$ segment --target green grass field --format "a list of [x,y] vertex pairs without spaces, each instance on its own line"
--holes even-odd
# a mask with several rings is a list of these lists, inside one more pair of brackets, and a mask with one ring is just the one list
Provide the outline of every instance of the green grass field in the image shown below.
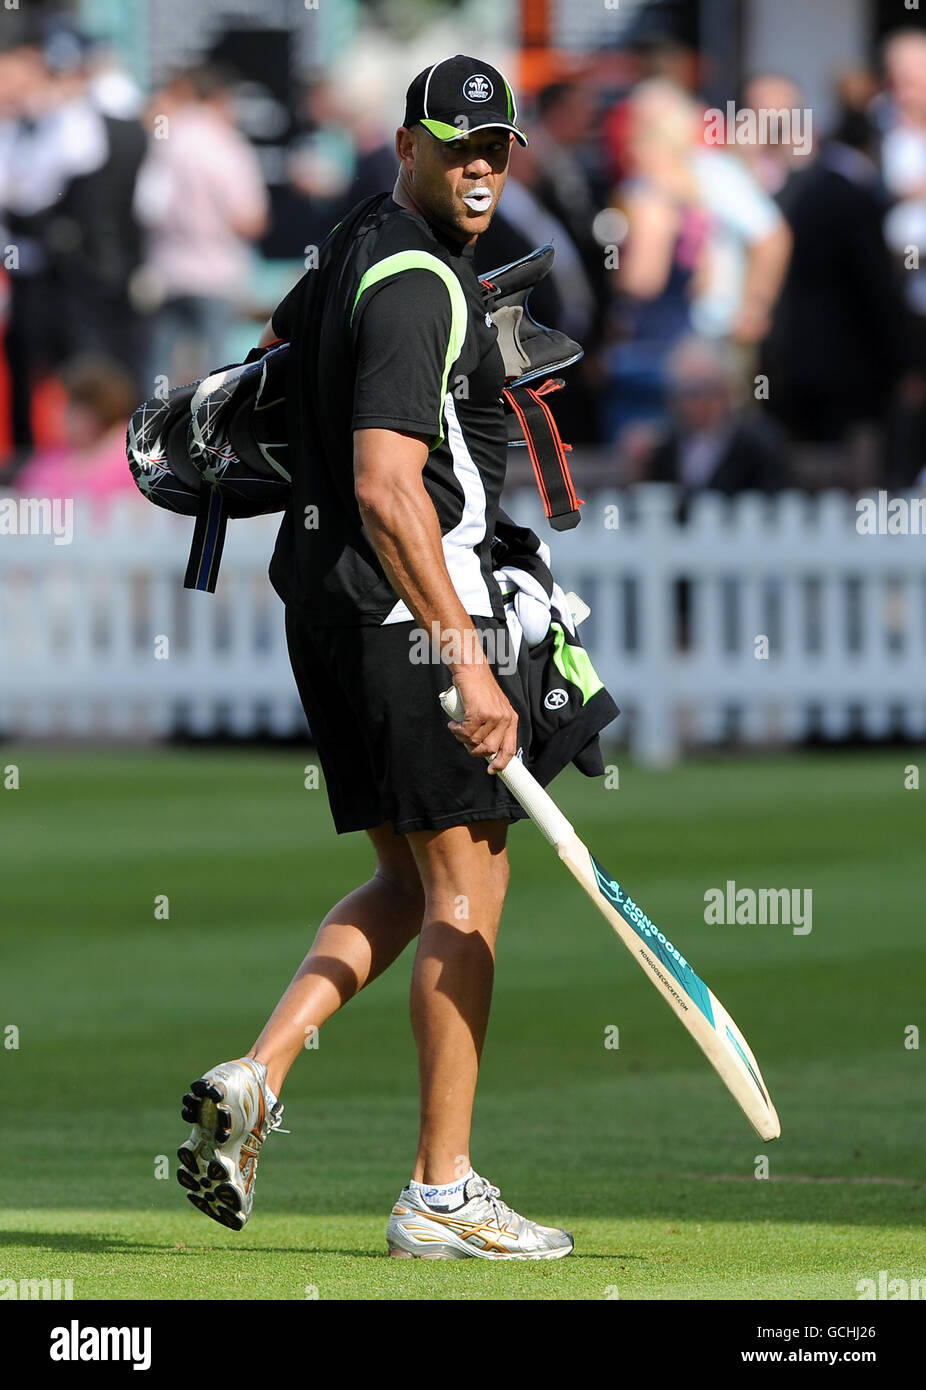
[[[923,795],[902,786],[909,751],[693,762],[661,774],[622,764],[620,791],[565,774],[553,790],[591,848],[673,938],[737,1020],[755,1051],[782,1118],[782,1140],[763,1146],[686,1032],[530,824],[511,834],[512,884],[500,935],[495,997],[476,1111],[473,1162],[521,1212],[573,1230],[577,1251],[563,1261],[535,1264],[388,1260],[383,1232],[391,1204],[410,1172],[416,1134],[415,1058],[406,1008],[411,952],[332,1021],[291,1074],[284,1096],[289,1134],[267,1140],[252,1219],[239,1236],[198,1214],[175,1181],[180,1095],[202,1068],[248,1049],[330,904],[367,873],[366,837],[335,837],[323,791],[302,786],[311,752],[66,752],[4,747],[0,764],[19,766],[20,790],[0,790],[3,938],[0,1025],[6,1163],[0,1195],[0,1278],[71,1278],[75,1299],[855,1299],[860,1278],[926,1278],[923,1130],[926,1050],[904,1047],[907,1026],[926,1028],[926,942],[923,929]],[[813,932],[798,937],[786,926],[706,926],[703,893],[731,878],[740,886],[813,889]],[[157,894],[169,895],[169,921],[154,919]],[[606,1028],[617,1025],[620,1048],[605,1048]],[[753,1176],[764,1152],[771,1178]]]

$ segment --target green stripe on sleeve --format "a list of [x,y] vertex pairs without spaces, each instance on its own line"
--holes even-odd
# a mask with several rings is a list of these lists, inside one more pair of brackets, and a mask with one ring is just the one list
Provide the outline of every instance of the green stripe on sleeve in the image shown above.
[[437,449],[444,439],[443,402],[446,395],[450,369],[459,356],[465,339],[468,321],[468,310],[463,289],[453,271],[435,256],[423,251],[404,251],[385,258],[368,269],[360,281],[351,311],[352,323],[359,302],[365,291],[382,280],[412,269],[423,269],[433,272],[442,280],[448,291],[451,304],[451,328],[445,358],[441,384],[441,410],[438,422],[438,434],[429,451]]

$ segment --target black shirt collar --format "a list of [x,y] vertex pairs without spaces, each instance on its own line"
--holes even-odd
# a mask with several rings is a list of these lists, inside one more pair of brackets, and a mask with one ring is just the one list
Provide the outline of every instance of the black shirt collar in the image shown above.
[[399,211],[414,219],[421,225],[426,228],[431,237],[446,251],[452,256],[472,260],[474,256],[476,243],[462,244],[431,223],[421,214],[396,203],[391,196],[387,195],[386,207],[388,211]]

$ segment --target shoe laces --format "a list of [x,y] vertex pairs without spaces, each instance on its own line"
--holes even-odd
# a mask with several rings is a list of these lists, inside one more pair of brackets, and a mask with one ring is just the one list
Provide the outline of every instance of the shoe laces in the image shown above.
[[514,1214],[512,1209],[500,1198],[500,1189],[492,1185],[487,1180],[482,1179],[484,1186],[483,1196],[489,1203],[494,1213],[497,1223],[501,1229],[503,1224],[507,1224],[510,1217]]
[[273,1132],[278,1132],[282,1134],[291,1134],[290,1130],[281,1128],[283,1111],[283,1105],[278,1103],[270,1112],[272,1117],[268,1126],[265,1137]]

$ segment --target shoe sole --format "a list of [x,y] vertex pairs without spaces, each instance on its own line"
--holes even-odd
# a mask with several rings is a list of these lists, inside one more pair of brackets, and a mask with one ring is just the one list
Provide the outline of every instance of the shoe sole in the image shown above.
[[224,1083],[202,1076],[191,1083],[190,1092],[184,1098],[182,1118],[199,1128],[200,1133],[179,1147],[176,1154],[181,1165],[176,1176],[191,1203],[207,1216],[231,1230],[240,1231],[246,1222],[240,1194],[232,1182],[233,1166],[230,1160],[216,1153],[215,1149],[229,1137],[232,1122],[230,1112],[222,1103],[227,1098]]
[[430,1260],[452,1260],[474,1258],[489,1260],[548,1260],[562,1258],[573,1252],[574,1245],[565,1248],[548,1251],[517,1253],[494,1254],[471,1248],[466,1249],[446,1248],[434,1250],[411,1251],[388,1240],[388,1255],[393,1258],[400,1258]]

